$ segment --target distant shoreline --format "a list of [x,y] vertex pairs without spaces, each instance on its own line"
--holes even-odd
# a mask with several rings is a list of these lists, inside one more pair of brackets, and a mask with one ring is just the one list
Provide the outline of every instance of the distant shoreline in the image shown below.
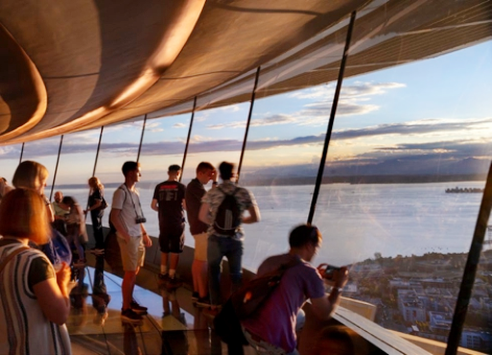
[[[370,175],[348,176],[325,176],[322,180],[322,184],[328,184],[345,183],[357,185],[358,184],[412,184],[427,183],[450,182],[477,181],[485,181],[487,174],[464,174],[460,175]],[[316,180],[316,176],[296,177],[274,177],[270,176],[249,178],[248,174],[240,179],[240,184],[246,186],[285,186],[308,185],[314,185]],[[87,184],[59,184],[56,189],[67,188],[88,188]],[[144,181],[139,183],[140,187],[154,186],[161,181]],[[110,188],[118,187],[123,182],[115,182],[111,183],[104,183],[105,187]]]

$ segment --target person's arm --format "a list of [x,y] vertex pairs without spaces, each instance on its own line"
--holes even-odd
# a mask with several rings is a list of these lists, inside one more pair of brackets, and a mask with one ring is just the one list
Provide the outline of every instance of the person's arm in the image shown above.
[[67,286],[70,279],[70,274],[71,272],[69,267],[66,263],[62,263],[62,269],[56,274],[56,278],[50,278],[33,285],[33,291],[44,314],[51,322],[61,325],[67,321],[70,311],[70,304]]
[[152,199],[151,206],[152,209],[157,212],[159,211],[158,207],[158,203],[157,199],[153,198],[155,199]]
[[199,220],[203,222],[208,225],[209,225],[212,223],[210,211],[210,206],[208,203],[204,202],[201,205],[199,213]]
[[318,298],[312,298],[311,301],[314,313],[322,320],[326,320],[330,318],[332,314],[339,302],[342,288],[344,287],[348,280],[348,272],[347,268],[343,267],[339,270],[335,270],[333,273],[333,277],[332,279],[334,283],[333,287],[329,295]]
[[111,222],[115,228],[118,233],[127,241],[131,238],[130,237],[126,228],[122,222],[120,217],[121,211],[122,210],[118,209],[113,208],[110,215],[111,217]]
[[186,200],[183,198],[182,202],[182,206],[184,210],[187,210],[186,205]]
[[245,217],[242,219],[242,223],[247,224],[255,223],[260,221],[261,219],[260,212],[256,204],[252,204],[247,210],[249,212],[249,216]]
[[88,212],[92,210],[94,210],[100,207],[102,203],[102,200],[100,199],[96,199],[94,204],[87,209],[87,213]]
[[146,230],[143,223],[140,224],[142,234],[143,242],[144,246],[149,247],[153,246],[152,245],[152,241],[150,237],[146,231]]
[[51,203],[47,200],[45,201],[47,201],[46,205],[46,209],[48,217],[50,223],[54,222],[55,219],[54,214]]

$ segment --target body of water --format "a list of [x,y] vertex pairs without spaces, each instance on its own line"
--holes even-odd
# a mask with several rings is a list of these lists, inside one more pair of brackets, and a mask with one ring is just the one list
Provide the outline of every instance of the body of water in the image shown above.
[[[336,265],[344,265],[374,257],[374,253],[379,252],[384,256],[411,255],[421,255],[428,252],[451,253],[468,251],[472,237],[482,196],[480,193],[460,194],[445,194],[445,188],[456,187],[457,183],[431,183],[427,184],[363,184],[359,185],[339,184],[322,185],[318,200],[314,221],[323,233],[324,239],[322,248],[316,258],[315,263],[327,262]],[[253,270],[267,257],[288,250],[288,235],[293,226],[306,222],[312,197],[313,186],[257,186],[249,188],[254,194],[261,212],[262,222],[245,226],[246,235],[245,239],[244,266]],[[150,208],[153,189],[139,189],[143,209],[147,219],[146,228],[151,235],[158,236],[157,213]],[[87,200],[88,189],[60,189],[64,194],[74,196],[84,208]],[[484,188],[484,182],[460,182],[458,186]],[[108,188],[105,192],[106,199],[110,205],[114,189]],[[186,245],[194,246],[194,242],[187,227]],[[109,206],[103,224],[108,225]]]

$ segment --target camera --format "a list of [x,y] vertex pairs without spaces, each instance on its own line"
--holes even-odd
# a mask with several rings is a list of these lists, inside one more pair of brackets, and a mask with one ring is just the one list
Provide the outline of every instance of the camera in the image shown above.
[[136,217],[135,221],[137,225],[138,224],[146,223],[146,218],[144,217]]

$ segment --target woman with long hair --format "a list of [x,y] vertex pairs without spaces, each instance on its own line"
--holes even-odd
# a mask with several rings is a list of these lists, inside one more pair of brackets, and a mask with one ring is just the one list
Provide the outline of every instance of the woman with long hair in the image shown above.
[[90,212],[92,223],[93,232],[94,238],[96,243],[93,252],[97,255],[104,253],[104,240],[102,223],[102,219],[104,214],[104,210],[107,206],[104,197],[104,186],[97,177],[91,177],[88,181],[89,188],[90,188],[88,208],[85,212]]
[[45,203],[39,193],[31,189],[15,189],[5,195],[0,204],[0,233],[3,237],[0,241],[0,313],[0,353],[19,354],[71,354],[70,339],[65,325],[70,311],[69,292],[67,288],[71,272],[69,266],[63,262],[57,272],[46,256],[40,251],[29,247],[29,242],[40,244],[46,243],[50,237],[50,227],[47,213],[38,213],[45,208]]
[[47,168],[43,165],[34,161],[23,161],[17,167],[12,180],[13,185],[17,188],[22,188],[34,190],[45,200],[45,207],[48,217],[50,223],[54,221],[54,213],[50,201],[45,197],[44,190],[47,184],[48,172]]
[[[13,184],[16,188],[24,188],[34,191],[41,196],[45,204],[39,213],[44,210],[50,223],[54,223],[54,212],[51,203],[46,197],[44,193],[48,177],[48,169],[43,165],[34,161],[23,161],[18,166],[15,172],[12,180]],[[39,245],[40,249],[44,252],[55,267],[63,261],[70,263],[71,261],[71,253],[68,244],[63,236],[59,235],[56,231],[52,229],[50,234],[51,238],[48,238],[46,244]]]

